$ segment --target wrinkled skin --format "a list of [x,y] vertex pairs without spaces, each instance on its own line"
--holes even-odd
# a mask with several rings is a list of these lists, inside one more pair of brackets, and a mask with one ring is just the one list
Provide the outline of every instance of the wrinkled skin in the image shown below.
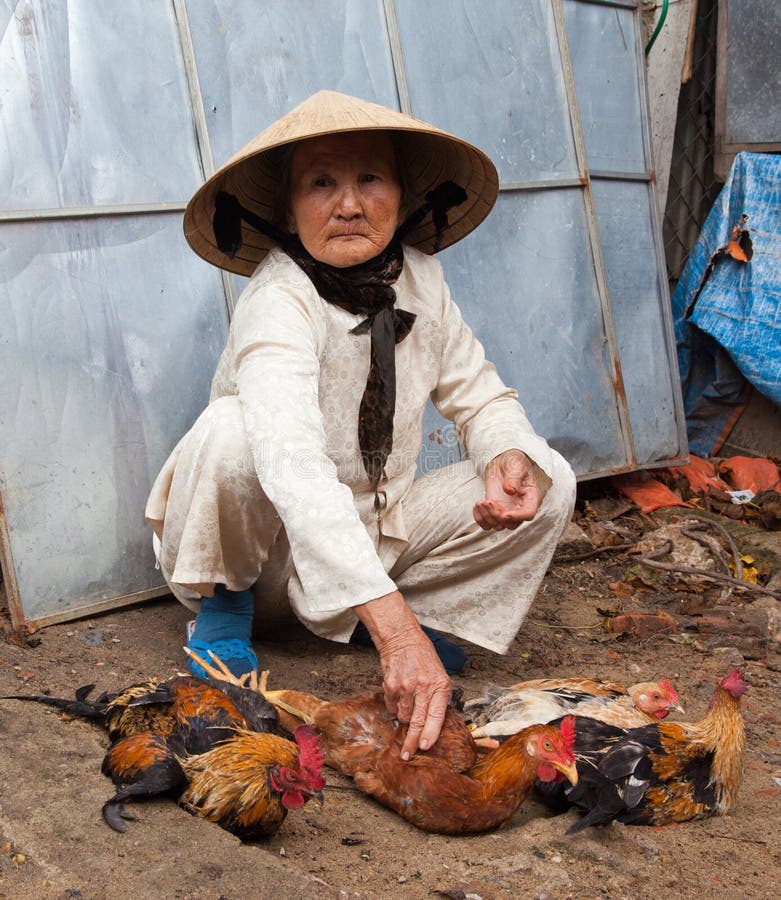
[[337,267],[347,267],[363,263],[382,252],[391,241],[399,220],[402,193],[391,138],[385,133],[360,132],[328,135],[300,142],[292,157],[289,224],[311,255],[319,261]]

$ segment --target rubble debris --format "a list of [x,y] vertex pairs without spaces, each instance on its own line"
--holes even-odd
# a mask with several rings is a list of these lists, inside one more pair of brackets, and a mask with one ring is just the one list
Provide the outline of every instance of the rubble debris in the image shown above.
[[737,456],[722,459],[708,460],[692,455],[688,465],[664,468],[655,471],[654,476],[644,471],[615,476],[612,481],[617,490],[637,505],[646,514],[662,508],[678,506],[703,509],[730,519],[757,522],[769,530],[779,530],[781,526],[781,475],[775,462],[771,459]]

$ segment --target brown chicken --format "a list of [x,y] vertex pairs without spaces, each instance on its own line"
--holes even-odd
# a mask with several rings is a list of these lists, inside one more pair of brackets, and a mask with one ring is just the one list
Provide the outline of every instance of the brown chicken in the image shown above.
[[[739,700],[748,687],[737,669],[720,680],[706,715],[695,723],[664,722],[626,731],[593,720],[576,719],[576,750],[579,783],[566,791],[567,800],[585,810],[587,814],[569,829],[570,833],[592,825],[605,824],[615,819],[626,824],[663,825],[728,813],[736,805],[745,751],[745,728]],[[541,794],[548,797],[552,793],[546,785],[541,785]]]
[[572,748],[574,737],[570,719],[558,726],[536,725],[521,732],[479,760],[477,748],[460,714],[450,706],[439,739],[429,751],[418,751],[408,762],[401,761],[401,749],[407,729],[387,712],[382,693],[368,694],[328,703],[303,693],[283,690],[266,692],[266,697],[279,709],[281,722],[289,728],[301,721],[311,722],[320,734],[322,750],[326,764],[353,778],[358,788],[424,831],[448,834],[480,833],[501,825],[513,815],[532,790],[537,778],[548,781],[564,777],[576,782],[577,776]]
[[[104,820],[115,830],[124,832],[127,827],[123,820],[136,817],[124,808],[124,801],[168,794],[179,797],[185,807],[241,836],[249,838],[274,832],[290,809],[298,807],[311,796],[319,796],[324,784],[320,771],[322,764],[313,730],[305,729],[295,735],[295,743],[268,732],[277,728],[278,718],[274,708],[256,691],[222,681],[214,684],[193,676],[177,676],[166,681],[151,680],[131,686],[113,695],[104,694],[94,702],[86,700],[93,686],[78,689],[75,701],[38,695],[3,698],[35,701],[56,707],[69,714],[98,721],[106,728],[111,744],[103,761],[102,772],[116,784],[116,793],[103,807]],[[207,779],[195,763],[203,755],[214,762],[214,773]],[[234,777],[231,784],[230,770],[242,773],[242,783]]]
[[626,688],[613,682],[571,678],[558,679],[539,679],[520,682],[506,688],[490,684],[482,696],[464,703],[464,713],[473,736],[477,742],[491,747],[491,739],[501,739],[532,724],[549,722],[566,715],[592,718],[627,729],[641,726],[665,718],[671,710],[682,711],[676,690],[668,680],[637,683]]

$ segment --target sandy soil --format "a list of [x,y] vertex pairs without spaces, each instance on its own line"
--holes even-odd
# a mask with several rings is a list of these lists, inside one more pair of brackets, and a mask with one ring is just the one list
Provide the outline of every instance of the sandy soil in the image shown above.
[[[574,812],[554,818],[532,799],[500,830],[476,837],[452,838],[422,833],[354,790],[347,778],[329,772],[325,803],[292,813],[278,834],[267,842],[248,845],[164,800],[135,805],[139,818],[124,835],[112,832],[101,820],[100,807],[113,791],[99,771],[107,740],[99,728],[83,721],[66,721],[51,708],[5,700],[0,703],[0,898],[19,898],[197,898],[201,900],[306,896],[341,897],[563,898],[770,897],[781,893],[781,754],[778,725],[781,714],[781,660],[775,640],[747,632],[698,634],[682,628],[671,635],[615,636],[604,629],[605,612],[662,610],[689,622],[715,604],[729,605],[736,614],[778,614],[779,601],[738,592],[724,602],[718,589],[673,573],[642,570],[624,548],[576,559],[594,545],[572,537],[563,544],[517,641],[505,658],[470,646],[471,668],[453,681],[471,698],[487,681],[508,684],[523,678],[559,675],[605,678],[625,683],[667,676],[677,685],[689,719],[703,714],[716,681],[737,662],[751,687],[744,701],[749,746],[738,808],[733,815],[663,828],[612,826],[566,837]],[[99,689],[114,689],[151,675],[166,676],[179,669],[186,611],[170,598],[43,630],[20,647],[6,625],[6,643],[0,643],[0,694],[38,692],[69,697],[77,686],[95,681]],[[293,686],[333,699],[372,684],[378,675],[373,652],[322,642],[294,625],[258,639],[257,650],[275,686]],[[582,522],[595,542],[629,542],[676,521],[675,511],[647,517],[596,503]],[[753,554],[761,571],[781,572],[780,536],[730,523],[741,552]]]

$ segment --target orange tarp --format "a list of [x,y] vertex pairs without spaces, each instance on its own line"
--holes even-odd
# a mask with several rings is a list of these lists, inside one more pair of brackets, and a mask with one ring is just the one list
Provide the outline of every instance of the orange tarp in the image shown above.
[[713,463],[707,460],[692,454],[688,465],[662,470],[675,477],[682,476],[686,478],[692,491],[698,494],[703,494],[714,491],[723,493],[731,489],[729,485],[719,477]]
[[763,490],[774,490],[781,491],[781,478],[778,467],[770,459],[741,456],[736,456],[718,461],[716,469],[729,483],[732,490],[750,490],[756,494]]
[[644,514],[660,508],[674,506],[683,506],[688,507],[692,505],[685,502],[675,493],[659,481],[639,473],[631,473],[623,475],[615,476],[613,482],[617,489],[630,500],[640,507]]

